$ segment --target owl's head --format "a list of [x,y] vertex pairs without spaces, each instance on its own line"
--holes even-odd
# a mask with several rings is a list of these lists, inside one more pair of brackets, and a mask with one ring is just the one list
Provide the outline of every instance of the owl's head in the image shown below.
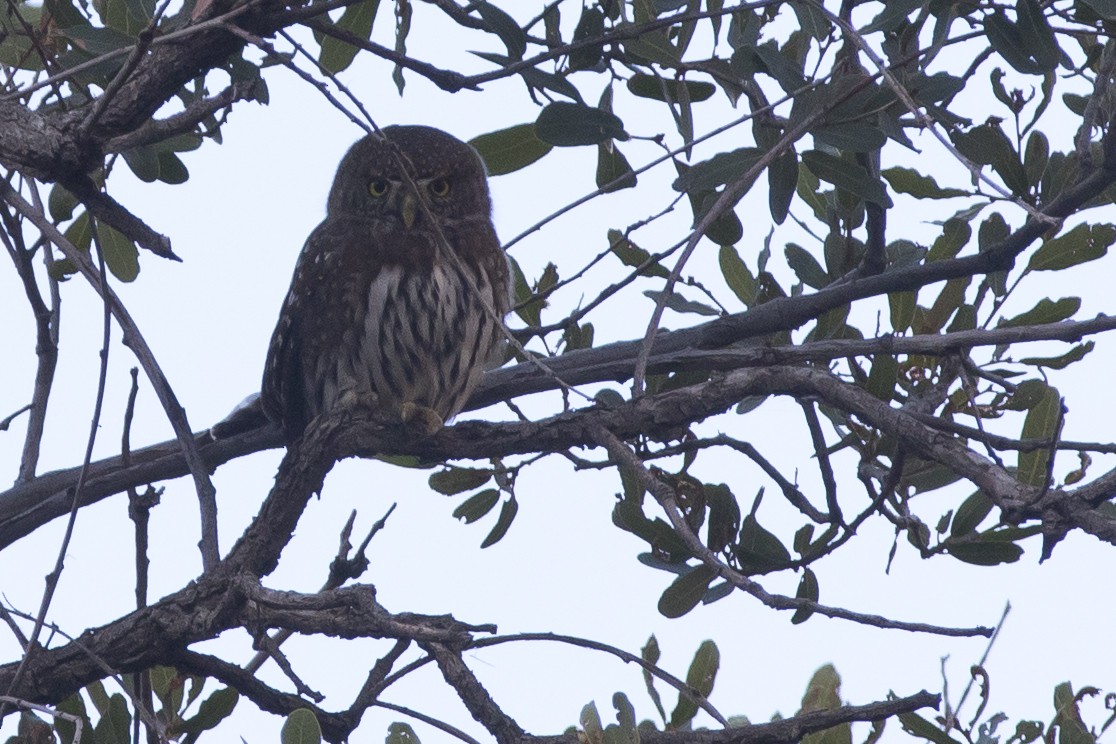
[[467,144],[440,130],[431,127],[398,125],[382,128],[382,135],[372,133],[355,143],[342,160],[330,192],[327,209],[331,216],[344,215],[370,216],[396,220],[407,230],[427,220],[423,202],[440,222],[467,217],[489,217],[491,207],[484,165],[476,151]]

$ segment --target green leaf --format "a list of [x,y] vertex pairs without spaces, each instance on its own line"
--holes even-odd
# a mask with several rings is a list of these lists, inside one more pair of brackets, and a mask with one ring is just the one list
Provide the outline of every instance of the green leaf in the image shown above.
[[594,145],[612,139],[626,140],[630,137],[624,130],[622,121],[613,114],[587,105],[560,101],[549,104],[540,113],[535,123],[535,134],[542,140],[556,146]]
[[936,726],[914,712],[898,714],[898,718],[903,729],[913,737],[917,739],[927,740],[936,744],[961,744]]
[[1082,223],[1060,236],[1045,241],[1041,247],[1032,254],[1027,266],[1027,271],[1038,271],[1059,270],[1091,261],[1103,257],[1116,238],[1116,226],[1109,224],[1088,224]]
[[[596,7],[584,8],[575,29],[572,41],[575,43],[582,42],[600,37],[604,32],[604,14]],[[569,55],[569,67],[571,71],[590,69],[601,61],[602,54],[601,45],[588,45],[583,47],[572,50]]]
[[[725,209],[708,227],[705,232],[705,237],[720,246],[733,245],[740,240],[743,234],[743,226],[733,209]],[[721,196],[721,192],[713,191],[703,192],[689,192],[691,204],[697,203],[693,225],[696,227],[714,206]]]
[[[796,592],[796,599],[805,600],[817,603],[819,596],[819,585],[815,574],[810,568],[805,567]],[[798,608],[793,615],[791,620],[792,624],[800,624],[806,621],[815,611],[811,608],[803,606]]]
[[1078,695],[1074,694],[1071,684],[1065,681],[1056,687],[1054,693],[1054,702],[1056,714],[1052,725],[1057,727],[1059,733],[1058,744],[1095,744],[1097,740],[1090,732],[1088,728],[1082,720],[1077,701]]
[[974,565],[989,566],[1016,562],[1023,554],[1023,548],[1011,542],[977,540],[962,542],[955,542],[951,539],[945,542],[950,555],[963,562]]
[[496,524],[481,543],[481,548],[486,548],[495,544],[505,536],[513,521],[518,511],[518,503],[512,494],[503,503]]
[[716,91],[716,86],[711,83],[700,81],[692,81],[669,79],[654,75],[642,73],[637,73],[627,80],[626,86],[631,93],[639,97],[669,102],[673,103],[679,101],[682,89],[690,102],[694,103],[706,100],[713,96]]
[[[706,304],[686,299],[676,291],[671,291],[663,301],[665,307],[679,313],[688,313],[706,316],[716,316],[720,314],[718,310]],[[643,294],[658,303],[663,296],[663,291],[657,290],[645,290]]]
[[59,184],[54,184],[50,191],[48,199],[48,208],[51,216],[55,221],[60,222],[71,219],[75,208],[79,202],[69,191]]
[[736,547],[736,555],[742,572],[749,574],[763,573],[783,567],[790,561],[790,554],[778,538],[759,524],[754,515],[750,514],[744,518],[738,543]]
[[1026,194],[1030,184],[1019,156],[1011,142],[997,124],[985,124],[971,129],[966,132],[957,132],[951,136],[959,151],[975,163],[983,165],[990,165],[1003,180],[1006,186],[1016,194]]
[[838,124],[828,125],[811,132],[816,142],[847,152],[867,153],[880,149],[888,138],[879,127],[863,122],[847,122]]
[[428,482],[430,488],[439,493],[447,496],[454,495],[477,488],[485,484],[493,476],[493,471],[489,469],[476,469],[450,466],[443,470],[432,473],[429,477]]
[[689,192],[708,190],[739,180],[759,161],[763,154],[759,148],[746,147],[716,155],[708,160],[694,164],[674,181],[673,188],[678,191]]
[[1028,139],[1024,155],[1024,169],[1028,182],[1032,187],[1040,184],[1050,158],[1049,143],[1044,133],[1034,129]]
[[1016,7],[1019,33],[1026,49],[1040,69],[1047,72],[1052,71],[1057,67],[1061,57],[1061,51],[1058,46],[1054,33],[1037,0],[1018,0]]
[[624,264],[633,268],[643,266],[640,272],[641,275],[665,278],[669,277],[670,272],[657,261],[647,264],[651,258],[651,254],[626,238],[621,231],[610,229],[607,234],[611,252],[619,258]]
[[628,161],[615,144],[610,141],[599,143],[598,148],[598,161],[596,175],[596,183],[599,189],[609,193],[628,188],[634,188],[637,184],[637,178]]
[[802,161],[817,177],[868,201],[889,208],[893,205],[881,181],[873,177],[861,166],[819,150],[812,150],[801,154]]
[[203,731],[212,729],[231,714],[239,699],[239,693],[233,688],[221,688],[213,693],[201,703],[198,714],[183,722],[182,729],[187,735],[186,740],[187,744],[193,744]]
[[[666,720],[665,710],[662,704],[660,695],[654,685],[654,678],[650,671],[645,667],[641,667],[645,683],[648,693],[657,709],[661,719]],[[660,651],[656,637],[652,633],[647,642],[641,650],[641,658],[645,661],[653,665],[658,663],[660,656]]]
[[892,332],[901,333],[911,327],[917,307],[917,293],[913,291],[904,291],[902,292],[893,292],[888,295]]
[[536,134],[534,124],[527,123],[480,135],[471,140],[469,144],[477,150],[485,164],[489,176],[504,175],[521,169],[539,160],[553,149],[552,145],[541,140]]
[[107,709],[103,711],[100,719],[94,728],[93,737],[97,744],[131,744],[130,730],[131,718],[124,696],[120,694],[113,694],[108,702]]
[[484,0],[480,0],[473,5],[491,30],[499,37],[507,49],[509,57],[515,60],[521,59],[526,50],[526,34],[513,17],[501,9]]
[[900,0],[885,3],[883,8],[877,16],[866,26],[859,31],[860,34],[865,35],[879,31],[890,31],[894,30],[906,21],[909,15],[916,10],[927,4],[921,0]]
[[579,717],[579,723],[585,734],[587,741],[592,742],[601,742],[603,739],[603,726],[598,712],[594,702],[591,701],[582,708]]
[[1006,62],[1018,71],[1027,74],[1038,74],[1047,70],[1033,58],[1032,50],[1028,49],[1018,26],[1010,21],[1002,11],[998,9],[984,17],[984,31],[992,48],[1000,54]]
[[677,578],[664,592],[661,596],[658,603],[658,611],[667,618],[677,618],[686,614],[700,602],[708,589],[710,584],[717,575],[715,570],[703,564],[698,566]]
[[287,717],[281,730],[280,740],[282,744],[319,744],[322,740],[322,734],[320,726],[313,712],[306,708],[300,708],[291,712]]
[[722,274],[729,287],[741,302],[748,306],[756,302],[759,292],[759,286],[754,276],[740,258],[735,248],[729,245],[722,245],[719,252],[719,262]]
[[[57,704],[57,710],[81,719],[83,723],[83,732],[87,732],[93,728],[89,720],[82,696],[79,691]],[[55,720],[55,729],[58,733],[61,744],[73,744],[76,732],[76,726],[72,721],[58,716]]]
[[[1062,403],[1059,390],[1042,382],[1043,386],[1037,398],[1025,417],[1020,438],[1026,440],[1033,440],[1050,441],[1057,431],[1061,419]],[[1017,477],[1020,482],[1035,487],[1042,487],[1046,482],[1050,451],[1044,447],[1043,449],[1019,453],[1018,458]]]
[[138,251],[133,241],[103,222],[97,222],[97,229],[100,242],[100,247],[104,254],[105,264],[113,275],[122,282],[133,282],[139,274]]
[[790,267],[804,284],[815,289],[822,289],[830,283],[829,276],[816,259],[805,249],[795,243],[787,243],[785,250],[785,257]]
[[1009,319],[1003,320],[996,326],[1002,328],[1052,323],[1061,321],[1071,317],[1078,311],[1081,305],[1081,299],[1076,297],[1070,297],[1053,301],[1049,299],[1041,299],[1036,306],[1028,311]]
[[952,537],[960,537],[974,533],[977,527],[991,512],[993,504],[989,498],[982,490],[978,490],[968,497],[958,508],[952,522],[950,533]]
[[[719,651],[714,641],[706,640],[701,643],[688,670],[686,680],[688,686],[705,698],[712,692],[719,666]],[[679,729],[692,720],[699,710],[697,704],[681,690],[678,701],[671,715],[670,728]]]
[[769,199],[769,206],[772,217],[776,224],[782,224],[788,215],[791,202],[795,193],[798,181],[798,160],[796,152],[792,148],[773,161],[768,171]]
[[[349,32],[363,40],[369,40],[380,2],[380,0],[361,0],[347,7],[336,23],[336,27]],[[321,49],[318,61],[324,69],[335,74],[344,70],[350,66],[360,48],[325,34],[321,41]]]
[[709,511],[707,534],[707,543],[710,550],[718,553],[731,543],[739,532],[741,514],[738,503],[728,486],[724,484],[705,484],[704,491],[705,498]]
[[640,35],[638,38],[622,40],[621,43],[625,52],[632,56],[651,63],[656,63],[669,68],[676,67],[680,60],[679,50],[671,43],[665,32],[655,31]]
[[1082,344],[1076,345],[1064,354],[1056,357],[1028,357],[1018,360],[1023,364],[1027,364],[1050,369],[1063,369],[1071,364],[1081,360],[1095,348],[1095,342],[1089,341]]
[[418,736],[410,724],[403,722],[392,722],[388,728],[388,733],[385,739],[385,744],[419,744],[420,740]]
[[456,508],[452,514],[455,519],[463,520],[467,523],[472,523],[484,516],[495,507],[499,500],[499,490],[494,488],[489,488],[472,495]]
[[941,235],[935,240],[927,254],[926,261],[931,262],[949,259],[955,257],[971,238],[972,230],[968,222],[960,219],[950,219],[944,222]]
[[899,363],[893,355],[878,354],[873,358],[871,369],[865,387],[872,395],[886,402],[891,401],[896,383],[899,375]]
[[967,196],[968,192],[961,189],[939,187],[934,178],[920,173],[912,169],[900,167],[894,167],[883,170],[881,174],[893,190],[899,193],[909,194],[918,198],[939,199]]

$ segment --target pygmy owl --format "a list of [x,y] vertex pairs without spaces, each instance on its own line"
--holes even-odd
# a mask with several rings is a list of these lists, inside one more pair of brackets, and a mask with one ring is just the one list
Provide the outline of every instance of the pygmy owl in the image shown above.
[[374,406],[389,419],[416,423],[430,434],[461,410],[485,370],[499,361],[503,344],[502,320],[510,305],[509,267],[490,220],[491,206],[484,165],[473,148],[440,130],[421,126],[391,126],[357,141],[343,158],[329,193],[326,219],[311,233],[302,250],[269,349],[263,378],[262,401],[266,416],[281,426],[289,442],[297,438],[316,415],[356,404]]

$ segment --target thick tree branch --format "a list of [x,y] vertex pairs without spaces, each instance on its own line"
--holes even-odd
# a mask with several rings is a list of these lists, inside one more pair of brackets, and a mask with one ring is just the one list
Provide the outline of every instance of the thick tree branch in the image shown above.
[[[697,350],[686,346],[699,340],[712,324],[660,334],[648,368],[655,373],[695,370],[728,371],[752,366],[767,367],[873,354],[915,354],[948,355],[971,347],[1045,340],[1073,341],[1116,328],[1116,317],[1100,316],[1089,321],[1069,321],[1047,325],[908,337],[884,337],[859,341],[827,341],[779,347],[757,345],[717,350]],[[71,500],[70,492],[78,472],[76,468],[49,473],[0,494],[0,549],[67,511]],[[132,452],[133,466],[124,467],[119,458],[109,458],[92,464],[82,496],[83,507],[134,486],[181,476],[189,472],[176,442],[165,442]],[[640,342],[627,341],[569,353],[546,360],[549,368],[572,384],[628,379]],[[243,415],[256,417],[250,430],[213,442],[205,433],[196,436],[202,461],[209,470],[247,454],[281,446],[281,436],[250,406]],[[521,364],[489,373],[467,407],[474,409],[517,396],[555,389],[556,383],[532,364]],[[438,461],[458,457],[488,457],[478,446],[463,450],[461,431],[472,425],[467,422],[447,429],[436,441],[445,443],[443,448],[427,447],[422,453]],[[688,413],[677,409],[669,422],[677,427],[721,411],[705,408]],[[393,453],[399,453],[399,442],[384,442],[384,446]],[[528,425],[506,424],[513,429]]]

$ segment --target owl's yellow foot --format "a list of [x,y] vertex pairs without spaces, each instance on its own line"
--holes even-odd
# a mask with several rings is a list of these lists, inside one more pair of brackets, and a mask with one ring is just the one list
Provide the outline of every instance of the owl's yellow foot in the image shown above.
[[429,407],[409,401],[403,403],[400,408],[400,417],[404,424],[413,427],[427,436],[431,436],[443,428],[444,422],[441,416]]

